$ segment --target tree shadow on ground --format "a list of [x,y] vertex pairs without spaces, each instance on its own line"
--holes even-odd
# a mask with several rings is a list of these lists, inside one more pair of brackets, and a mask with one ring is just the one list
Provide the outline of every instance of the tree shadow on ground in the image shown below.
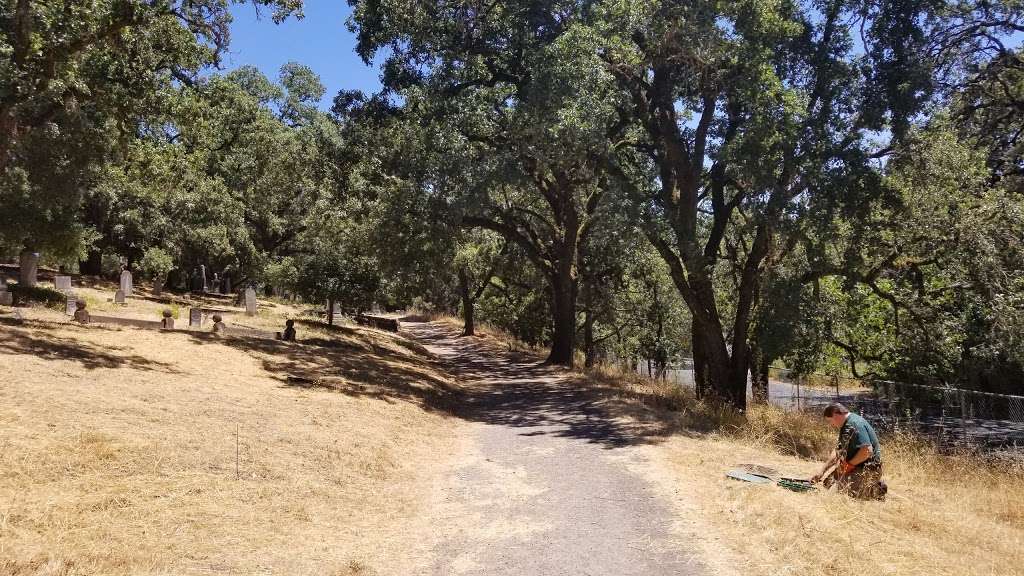
[[[16,354],[31,355],[44,360],[65,360],[77,362],[86,369],[93,369],[126,367],[139,370],[179,373],[172,364],[157,361],[135,354],[124,353],[129,349],[125,347],[98,346],[79,340],[60,338],[48,333],[28,332],[33,329],[51,330],[57,325],[35,321],[20,322],[8,319],[0,319],[0,324],[20,328],[24,330],[6,330],[0,341],[0,354]],[[105,329],[91,327],[89,329]]]
[[654,395],[639,391],[624,396],[620,388],[607,381],[594,380],[580,373],[544,364],[535,356],[515,351],[507,351],[485,340],[459,337],[459,331],[440,323],[405,324],[407,332],[421,342],[442,352],[442,360],[460,383],[462,393],[454,414],[468,420],[520,428],[526,436],[546,435],[583,440],[609,449],[659,441],[676,430],[674,418],[661,416],[647,408],[660,400]]
[[[294,319],[297,325],[316,329],[357,341],[364,346],[370,347],[375,353],[386,354],[392,351],[378,345],[369,337],[368,333],[378,334],[384,337],[390,337],[394,334],[368,327],[361,327],[357,328],[352,326],[337,324],[330,325],[320,321],[304,319]],[[393,340],[393,344],[425,359],[430,359],[434,356],[420,343],[400,337]],[[341,342],[316,338],[302,338],[303,343],[329,347],[346,346],[352,348],[358,348],[356,344],[348,342]]]
[[[517,351],[508,351],[484,339],[459,337],[459,332],[442,323],[403,323],[403,333],[416,340],[339,325],[326,330],[338,338],[313,338],[294,343],[265,339],[197,333],[188,334],[198,343],[218,343],[253,354],[284,386],[377,399],[387,402],[409,402],[468,421],[521,428],[524,436],[548,435],[581,440],[609,448],[656,442],[676,431],[671,419],[652,416],[651,410],[635,408],[659,401],[656,396],[633,391],[628,397],[617,387],[559,367],[544,365],[537,357]],[[377,338],[391,338],[398,350],[373,341]],[[632,406],[637,414],[619,419]],[[428,347],[436,347],[436,356]]]
[[189,333],[190,337],[199,344],[216,343],[238,349],[256,357],[264,368],[287,387],[306,388],[380,399],[388,402],[403,401],[415,403],[430,411],[452,412],[458,391],[454,385],[443,377],[444,371],[438,363],[413,356],[401,354],[392,349],[375,344],[364,335],[361,339],[357,330],[339,332],[353,335],[343,340],[323,339],[316,338],[293,342],[206,333]]

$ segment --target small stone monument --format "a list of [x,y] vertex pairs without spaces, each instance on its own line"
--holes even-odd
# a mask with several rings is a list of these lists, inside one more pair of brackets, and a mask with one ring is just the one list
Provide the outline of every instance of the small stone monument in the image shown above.
[[220,293],[221,289],[221,281],[219,277],[218,273],[214,273],[212,283],[211,291],[214,293]]
[[208,291],[208,285],[205,265],[200,265],[199,269],[200,285],[200,290],[204,293]]
[[164,280],[163,276],[159,275],[154,278],[152,291],[154,296],[161,296],[164,284]]
[[54,286],[57,291],[66,292],[72,290],[72,282],[70,276],[55,276],[54,281]]
[[245,294],[245,300],[246,314],[250,316],[256,315],[257,311],[257,305],[256,292],[251,286],[246,289]]
[[286,327],[284,331],[282,336],[282,340],[292,342],[296,341],[296,331],[294,327],[294,320],[290,319],[286,321]]
[[115,292],[114,300],[115,304],[126,305],[125,291],[122,289],[120,289]]
[[84,300],[78,300],[76,303],[76,309],[73,317],[75,321],[80,323],[85,324],[90,322],[90,316],[88,311],[86,310],[87,304]]
[[68,316],[73,316],[77,310],[77,306],[78,300],[76,295],[68,293],[70,294],[66,294],[66,306],[65,311]]
[[201,328],[203,319],[202,310],[201,308],[190,308],[189,319],[189,324],[190,328]]
[[26,242],[25,248],[19,253],[19,287],[34,287],[37,283],[39,253],[32,250]]
[[122,271],[120,278],[120,290],[124,295],[126,297],[131,297],[133,289],[133,285],[132,276],[131,272],[127,269]]
[[174,329],[174,320],[172,311],[169,309],[165,309],[162,313],[161,328],[171,330],[169,329]]
[[223,278],[222,287],[222,294],[232,294],[232,286],[230,277],[226,273]]
[[13,306],[13,294],[6,289],[6,285],[0,285],[0,305],[7,306]]
[[226,325],[222,322],[222,318],[219,314],[215,314],[212,316],[213,324],[212,330],[214,333],[223,334],[226,330]]

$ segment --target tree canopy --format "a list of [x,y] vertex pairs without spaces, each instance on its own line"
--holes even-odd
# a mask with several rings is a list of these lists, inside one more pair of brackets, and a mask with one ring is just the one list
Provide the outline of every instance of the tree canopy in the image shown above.
[[[650,363],[652,372],[692,357],[698,392],[744,408],[749,378],[762,399],[773,362],[796,369],[1020,392],[1024,375],[1024,196],[1024,53],[1024,8],[1018,0],[949,2],[574,0],[350,1],[358,56],[379,66],[383,89],[374,94],[342,89],[324,110],[325,86],[309,67],[290,61],[271,79],[253,67],[219,70],[231,20],[227,1],[174,2],[96,1],[72,6],[8,0],[0,8],[0,84],[0,253],[12,258],[26,242],[53,264],[99,276],[126,265],[184,291],[201,265],[219,274],[236,290],[248,285],[357,313],[374,305],[462,314],[467,335],[480,320],[547,349],[551,364]],[[277,21],[302,15],[299,0],[260,0]]]

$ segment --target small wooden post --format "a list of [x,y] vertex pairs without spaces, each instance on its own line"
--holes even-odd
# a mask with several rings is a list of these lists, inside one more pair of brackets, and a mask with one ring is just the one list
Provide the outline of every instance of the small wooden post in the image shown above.
[[968,430],[967,426],[968,410],[966,397],[966,393],[962,390],[958,391],[961,408],[961,420],[962,432],[965,442],[968,440]]

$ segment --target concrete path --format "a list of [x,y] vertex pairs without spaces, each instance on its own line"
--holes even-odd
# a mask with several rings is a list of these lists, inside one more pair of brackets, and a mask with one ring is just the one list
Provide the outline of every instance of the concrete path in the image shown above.
[[436,501],[427,521],[431,529],[426,557],[432,559],[415,574],[429,575],[630,576],[694,575],[702,573],[687,547],[672,531],[673,518],[668,503],[661,500],[631,465],[641,459],[635,440],[605,416],[588,393],[565,383],[564,372],[538,365],[536,359],[482,352],[476,338],[459,338],[446,326],[430,323],[403,323],[402,329],[440,357],[468,390],[456,414],[470,422],[467,448],[449,478],[437,489]]

